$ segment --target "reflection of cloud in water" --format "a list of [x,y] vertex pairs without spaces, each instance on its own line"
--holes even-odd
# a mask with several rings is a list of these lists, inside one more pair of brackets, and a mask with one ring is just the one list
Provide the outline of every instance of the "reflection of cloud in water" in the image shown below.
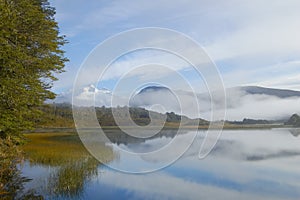
[[[225,131],[213,152],[206,158],[200,161],[197,157],[201,142],[203,141],[203,133],[202,131],[190,149],[184,155],[184,156],[172,165],[162,170],[155,173],[136,175],[120,173],[103,166],[96,169],[98,175],[89,177],[88,185],[84,180],[83,194],[82,198],[87,199],[118,199],[122,198],[133,199],[225,199],[243,199],[247,200],[258,199],[291,199],[300,200],[300,174],[299,170],[300,162],[300,156],[292,154],[300,151],[300,137],[295,137],[286,129],[275,129],[273,130],[243,130]],[[137,162],[122,154],[118,154],[117,162],[129,167],[144,168],[149,163],[161,162],[164,157],[141,159]],[[39,177],[43,179],[51,175],[49,169],[56,171],[58,168],[42,165],[30,165],[27,163],[24,168],[33,170],[35,177]],[[172,137],[157,137],[149,140],[145,139],[140,141],[143,145],[139,147],[141,151],[152,149],[163,144]],[[192,133],[180,134],[177,147],[163,155],[167,158],[180,151],[180,146],[184,146]],[[138,144],[135,139],[126,143],[122,143],[123,146],[131,146],[131,148],[138,148]],[[65,173],[61,173],[62,177],[68,179]],[[68,169],[67,171],[74,175],[74,171]],[[85,163],[86,159],[79,159],[81,161]],[[248,160],[252,156],[257,158]],[[29,173],[24,170],[25,174]]]
[[300,141],[291,136],[288,131],[279,129],[277,130],[265,130],[249,131],[245,130],[239,131],[225,131],[222,138],[218,144],[215,150],[215,155],[219,155],[239,160],[247,160],[251,161],[255,160],[276,159],[287,157],[300,155]]
[[[173,165],[157,173],[146,174],[141,177],[140,175],[119,174],[109,170],[101,176],[101,184],[122,190],[130,191],[132,199],[165,199],[169,198],[184,199],[299,199],[300,195],[299,184],[300,175],[298,166],[300,165],[299,155],[300,151],[300,140],[296,139],[286,130],[282,129],[276,130],[245,130],[225,131],[221,139],[212,153],[205,160],[198,160],[197,155],[203,138],[199,136],[189,151],[184,154],[183,158],[178,161]],[[157,145],[158,141],[154,140],[147,141],[147,145]],[[184,134],[180,140],[182,143],[177,145],[184,145],[185,141],[184,137],[188,137],[188,134]],[[146,162],[160,162],[156,158],[144,160]],[[165,156],[171,156],[172,152],[168,152]],[[176,153],[176,148],[173,153]]]
[[163,130],[156,134],[148,138],[141,137],[143,138],[134,137],[122,132],[115,132],[112,134],[106,134],[112,143],[118,144],[121,148],[127,151],[137,153],[146,153],[155,151],[169,144],[176,135],[181,135],[189,132],[184,130],[178,131],[174,129],[171,130]]
[[[277,130],[246,130],[224,131],[224,133],[209,156],[217,157],[221,157],[238,161],[254,161],[270,159],[276,159],[300,155],[300,141],[296,139],[286,130],[279,129]],[[146,152],[149,150],[153,150],[161,148],[171,140],[171,138],[158,137],[151,140],[145,140],[143,144],[136,143],[124,145],[125,147],[136,150],[140,152]],[[177,135],[180,139],[177,140],[176,148],[166,152],[158,158],[147,157],[147,162],[159,162],[159,159],[166,159],[173,156],[174,154],[178,154],[178,151],[183,151],[182,147],[186,147],[187,142],[191,141],[192,132],[188,132],[190,133]],[[194,142],[191,147],[184,155],[184,157],[197,156],[201,145],[203,141],[203,131],[198,134],[200,134]]]
[[[201,171],[192,171],[192,175],[190,180],[184,178],[188,177],[181,177],[177,174],[174,176],[169,173],[160,172],[153,174],[147,174],[142,177],[138,175],[121,174],[113,171],[106,171],[106,173],[102,174],[100,179],[103,185],[107,185],[124,191],[130,191],[128,194],[129,198],[134,199],[217,199],[227,200],[236,199],[264,199],[262,200],[271,199],[282,199],[283,195],[278,192],[261,195],[264,192],[258,191],[248,191],[242,186],[236,186],[239,188],[230,188],[230,185],[224,186],[204,183],[207,181],[199,179],[195,181],[192,177],[197,175]],[[208,174],[206,178],[213,178],[213,175]],[[256,186],[261,187],[261,183],[258,182]],[[290,197],[298,194],[292,193]],[[253,184],[254,189],[255,189],[255,184]]]

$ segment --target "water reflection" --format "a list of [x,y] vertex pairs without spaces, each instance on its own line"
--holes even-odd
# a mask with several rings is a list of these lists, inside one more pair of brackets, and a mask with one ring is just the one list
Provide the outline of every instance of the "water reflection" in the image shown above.
[[23,162],[23,157],[22,153],[17,145],[9,138],[4,139],[0,138],[0,199],[43,199],[43,196],[37,194],[34,189],[29,190],[25,192],[24,189],[24,185],[28,182],[32,180],[21,175],[21,173],[17,166]]
[[[30,165],[25,166],[23,172],[34,179],[28,187],[36,189],[40,186],[47,188],[44,193],[48,199],[58,198],[63,199],[67,198],[96,199],[102,198],[107,199],[238,199],[296,199],[300,199],[300,173],[299,169],[300,163],[300,139],[291,134],[289,129],[274,129],[272,130],[245,130],[225,131],[213,152],[205,160],[199,160],[197,156],[204,134],[199,135],[189,150],[174,164],[155,173],[136,175],[116,172],[98,163],[85,151],[72,143],[66,142],[74,140],[68,136],[55,138],[40,139],[36,142],[32,141],[27,149]],[[121,146],[132,149],[142,148],[139,151],[148,151],[168,142],[177,133],[169,130],[150,139],[137,140],[133,138],[127,138],[119,132],[110,132],[110,138]],[[151,163],[158,162],[157,158],[140,160],[137,162],[130,160],[112,146],[103,145],[98,148],[104,148],[100,151],[107,162],[114,162],[123,165],[144,167]],[[183,145],[186,141],[191,132],[187,131],[177,136]],[[167,153],[167,157],[176,152],[179,148]],[[59,151],[52,149],[60,149]]]
[[[130,199],[250,199],[300,199],[300,173],[299,169],[300,161],[300,155],[296,152],[300,152],[300,141],[289,134],[288,130],[277,130],[252,130],[224,131],[223,135],[216,148],[210,156],[203,160],[197,160],[197,154],[203,137],[199,136],[189,151],[185,153],[183,157],[173,165],[156,173],[137,175],[122,174],[109,170],[104,173],[96,187],[100,188],[105,187],[112,188],[113,192],[103,196],[115,197],[119,194],[126,193],[123,197]],[[159,140],[148,141],[148,145],[155,145]],[[86,198],[93,198],[95,194],[90,193]],[[182,136],[182,143],[188,134]],[[261,159],[248,159],[252,157],[258,157]],[[144,162],[155,162],[155,160],[148,160]],[[296,155],[289,155],[294,151]]]
[[[190,132],[187,130],[180,130],[180,132],[179,133],[178,129],[165,129],[150,137],[146,138],[141,138],[132,136],[130,135],[122,133],[124,132],[113,130],[104,130],[105,133],[109,140],[114,143],[119,144],[124,144],[126,145],[132,143],[138,143],[138,144],[146,142],[148,140],[152,140],[158,138],[163,138],[161,137],[168,138],[173,138],[178,134],[182,134]],[[136,135],[138,136],[138,132]],[[144,133],[140,133],[141,135]]]
[[296,137],[298,137],[300,134],[300,128],[294,128],[289,130],[292,135]]
[[83,160],[70,163],[66,165],[61,165],[58,170],[52,172],[48,181],[47,190],[53,194],[58,195],[65,197],[80,197],[84,190],[84,185],[92,179],[90,178],[97,176],[98,174],[97,168],[99,163],[92,158],[83,158]]
[[[43,185],[43,181],[40,182],[42,187],[38,189],[47,196],[53,197],[53,196],[65,198],[77,198],[81,196],[84,191],[85,184],[98,175],[98,166],[102,164],[88,153],[80,142],[78,136],[73,133],[44,133],[42,134],[30,134],[26,136],[31,140],[24,148],[31,167],[34,168],[34,166],[51,167],[48,176],[44,179],[47,183]],[[108,162],[114,159],[114,154],[111,148],[110,148],[101,143],[98,147],[101,154],[105,159]]]

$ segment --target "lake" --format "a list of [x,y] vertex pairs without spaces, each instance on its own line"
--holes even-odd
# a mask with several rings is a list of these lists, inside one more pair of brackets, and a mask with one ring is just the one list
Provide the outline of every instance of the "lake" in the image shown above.
[[[173,151],[158,158],[154,158],[140,159],[129,157],[127,153],[120,152],[119,148],[142,153],[153,151],[171,142],[175,135],[179,138],[179,142],[185,143],[190,136],[196,133],[188,130],[176,135],[176,130],[166,130],[161,132],[159,136],[139,139],[123,136],[121,132],[111,130],[107,135],[115,145],[102,143],[97,146],[98,155],[102,162],[100,163],[86,151],[75,133],[54,133],[28,134],[27,136],[31,141],[24,148],[26,155],[26,160],[21,167],[22,175],[30,179],[25,185],[25,190],[32,190],[48,199],[215,199],[264,199],[300,199],[300,137],[295,130],[283,129],[267,129],[263,130],[224,130],[222,136],[213,150],[205,159],[199,159],[198,154],[203,138],[204,130],[200,132],[188,150],[177,160],[172,164],[157,171],[149,173],[132,174],[121,172],[111,168],[130,169],[147,169],[165,161],[158,160],[171,158]],[[180,143],[178,147],[174,149],[174,154],[180,147]]]

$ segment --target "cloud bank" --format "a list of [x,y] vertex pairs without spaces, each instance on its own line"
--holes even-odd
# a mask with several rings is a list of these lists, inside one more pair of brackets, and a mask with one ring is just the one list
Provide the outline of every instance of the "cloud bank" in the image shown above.
[[[168,112],[173,112],[187,116],[191,118],[195,118],[200,117],[206,119],[210,119],[211,111],[211,106],[216,107],[216,111],[218,112],[219,101],[223,99],[216,99],[212,103],[208,93],[198,94],[194,94],[190,92],[182,91],[171,91],[167,89],[151,90],[141,93],[137,93],[130,98],[116,94],[106,89],[97,89],[95,86],[91,85],[83,88],[79,93],[74,95],[75,99],[80,102],[80,106],[90,106],[91,99],[95,98],[95,105],[109,107],[124,106],[143,107],[147,109],[163,113]],[[285,97],[284,94],[279,94],[283,97],[267,94],[252,94],[246,91],[244,87],[226,89],[226,100],[227,104],[226,111],[226,120],[241,120],[245,118],[274,120],[286,118],[295,113],[300,113],[300,97],[298,96]],[[54,101],[58,103],[68,102],[72,102],[71,90],[69,93],[63,93]]]

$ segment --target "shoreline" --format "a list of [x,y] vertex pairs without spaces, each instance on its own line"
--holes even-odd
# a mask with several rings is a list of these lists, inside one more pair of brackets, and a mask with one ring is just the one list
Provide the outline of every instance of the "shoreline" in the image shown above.
[[[287,126],[285,125],[247,125],[243,126],[237,125],[239,126],[233,125],[224,125],[221,129],[224,130],[249,130],[264,129],[285,128],[290,128],[295,129],[300,127]],[[40,128],[36,128],[33,130],[23,132],[24,134],[37,133],[49,133],[54,132],[52,133],[59,132],[76,132],[77,129],[73,127],[38,127]],[[209,126],[204,125],[206,126],[201,125],[203,126],[182,126],[181,129],[184,130],[208,130]],[[122,127],[114,126],[104,126],[100,128],[104,129],[102,130],[117,130],[121,131]],[[173,130],[178,129],[178,126],[165,126],[161,129],[164,130]],[[220,126],[215,127],[212,125],[210,129],[211,130],[220,130]],[[97,129],[100,127],[98,127],[92,127],[87,130]],[[145,130],[153,129],[145,126]],[[132,127],[124,126],[124,128],[130,129]]]

